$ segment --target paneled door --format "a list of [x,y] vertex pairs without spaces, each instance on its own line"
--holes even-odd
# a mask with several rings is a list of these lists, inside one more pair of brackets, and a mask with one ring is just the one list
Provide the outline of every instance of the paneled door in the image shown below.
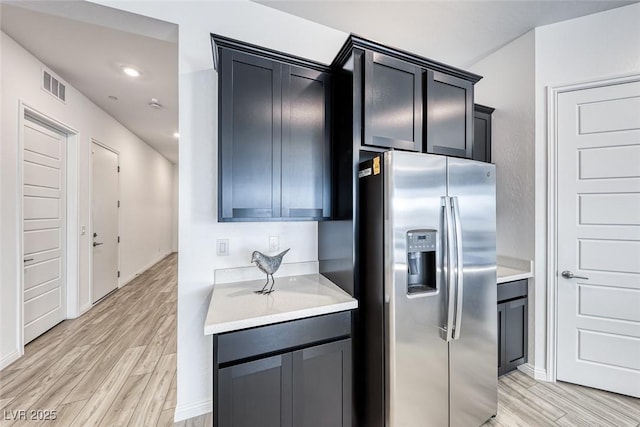
[[557,113],[558,172],[557,193],[558,310],[557,379],[633,396],[640,397],[640,80],[566,92],[558,94]]
[[118,154],[111,150],[93,141],[91,145],[92,173],[92,244],[93,248],[92,267],[92,303],[95,303],[118,287],[119,252],[118,248],[119,218],[118,181]]
[[65,183],[66,135],[58,133],[33,121],[25,119],[23,127],[23,279],[24,343],[28,343],[66,318],[65,246]]

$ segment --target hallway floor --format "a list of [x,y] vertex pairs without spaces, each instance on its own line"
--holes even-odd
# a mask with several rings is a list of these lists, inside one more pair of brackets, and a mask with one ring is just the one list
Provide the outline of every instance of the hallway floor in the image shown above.
[[[171,254],[125,286],[108,296],[80,318],[62,322],[26,346],[24,356],[0,372],[0,425],[89,426],[172,426],[176,399],[176,311],[177,289],[177,254]],[[26,422],[12,419],[20,418],[22,409],[29,420],[32,415],[46,416],[48,411],[55,411],[55,421]],[[40,414],[31,414],[32,410],[40,410]]]
[[[172,426],[176,400],[176,332],[177,254],[171,254],[126,286],[116,291],[80,318],[64,321],[26,346],[25,356],[0,372],[0,426],[40,425],[45,426]],[[612,426],[640,426],[640,399],[565,383],[551,383],[539,382],[516,370],[499,378],[498,415],[483,426]],[[56,419],[52,421],[28,422],[12,419],[25,409],[27,417],[31,410],[56,411]],[[204,427],[212,425],[211,413],[178,423],[178,427]]]

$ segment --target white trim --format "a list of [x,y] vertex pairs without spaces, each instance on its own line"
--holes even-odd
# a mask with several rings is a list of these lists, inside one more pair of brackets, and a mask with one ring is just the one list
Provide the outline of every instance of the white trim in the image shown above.
[[[547,350],[546,370],[545,375],[548,381],[556,382],[557,376],[556,368],[557,360],[557,208],[558,204],[557,197],[557,178],[558,174],[557,155],[558,144],[557,135],[557,108],[558,96],[562,93],[631,82],[640,81],[640,74],[626,74],[598,80],[561,85],[547,86],[547,185],[547,212],[546,216],[547,230],[546,260],[547,264],[547,316],[546,320],[547,328],[547,338],[546,342]],[[535,369],[536,375],[544,370]]]
[[213,412],[213,401],[210,399],[194,403],[183,405],[179,405],[175,408],[174,417],[174,422],[178,422]]
[[[91,138],[89,142],[88,158],[89,178],[89,195],[90,217],[90,236],[92,236],[93,230],[93,155],[92,144],[95,144],[105,149],[114,153],[117,157],[117,166],[119,172],[120,162],[120,155],[119,151],[101,142],[94,138]],[[89,266],[89,307],[92,307],[95,302],[93,300],[93,248],[90,246],[91,252]],[[118,271],[121,271],[121,258],[120,243],[118,243],[117,249]],[[118,208],[118,236],[120,236],[121,214],[121,210]],[[118,172],[117,178],[118,196],[118,200],[120,200],[120,192],[121,188],[120,183],[120,176]],[[121,279],[119,276],[117,289],[123,286],[121,284]],[[89,240],[93,243],[93,237]]]
[[17,221],[16,228],[19,234],[17,241],[17,268],[18,274],[16,302],[17,311],[16,315],[17,319],[17,336],[16,348],[20,358],[24,353],[24,307],[23,303],[24,293],[23,242],[24,235],[23,222],[23,174],[24,128],[27,114],[33,119],[53,128],[66,136],[65,159],[65,203],[66,207],[65,242],[65,289],[66,318],[73,318],[78,316],[79,312],[79,207],[78,199],[79,195],[79,167],[78,162],[69,161],[78,158],[79,149],[78,142],[78,131],[64,123],[54,119],[19,99],[18,105],[17,180],[17,192],[16,215]]
[[533,365],[529,363],[525,363],[518,366],[517,365],[517,369],[529,376],[537,380],[542,381],[548,381],[548,374],[546,370],[539,368],[537,368]]
[[142,267],[136,272],[132,274],[125,279],[122,280],[118,287],[118,288],[122,288],[134,279],[152,267],[157,263],[169,255],[173,253],[171,249],[165,253],[160,255],[156,258],[146,265]]
[[12,352],[4,357],[0,360],[0,371],[1,371],[12,363],[17,360],[21,357],[21,352],[17,349]]

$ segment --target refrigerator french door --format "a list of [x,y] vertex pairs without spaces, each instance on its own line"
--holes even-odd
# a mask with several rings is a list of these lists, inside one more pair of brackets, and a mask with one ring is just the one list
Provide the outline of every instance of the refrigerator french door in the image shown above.
[[356,379],[361,386],[357,412],[359,425],[400,427],[435,426],[467,427],[480,425],[497,412],[497,340],[495,222],[495,167],[490,164],[435,155],[390,151],[362,163],[359,172],[359,283],[357,294],[361,306],[356,322],[358,363],[362,362]]

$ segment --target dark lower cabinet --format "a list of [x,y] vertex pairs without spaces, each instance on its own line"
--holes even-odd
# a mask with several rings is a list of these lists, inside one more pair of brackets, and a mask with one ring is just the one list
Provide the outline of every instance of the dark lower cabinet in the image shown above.
[[292,392],[291,382],[292,370],[292,353],[279,355],[224,368],[219,370],[219,393],[218,406],[220,425],[225,426],[253,426],[276,427],[292,426],[291,410]]
[[293,414],[294,426],[308,427],[351,426],[351,339],[316,346],[293,352]]
[[473,159],[476,160],[491,163],[492,162],[491,151],[491,137],[492,128],[491,119],[494,108],[478,104],[475,104],[474,109],[474,129],[473,154]]
[[214,356],[213,377],[214,401],[214,427],[352,427],[352,402],[351,315],[350,311],[332,314],[223,334],[214,336],[213,345]]
[[527,335],[528,331],[527,324],[528,315],[527,280],[521,280],[508,283],[498,284],[498,374],[502,375],[514,369],[519,365],[527,362]]

